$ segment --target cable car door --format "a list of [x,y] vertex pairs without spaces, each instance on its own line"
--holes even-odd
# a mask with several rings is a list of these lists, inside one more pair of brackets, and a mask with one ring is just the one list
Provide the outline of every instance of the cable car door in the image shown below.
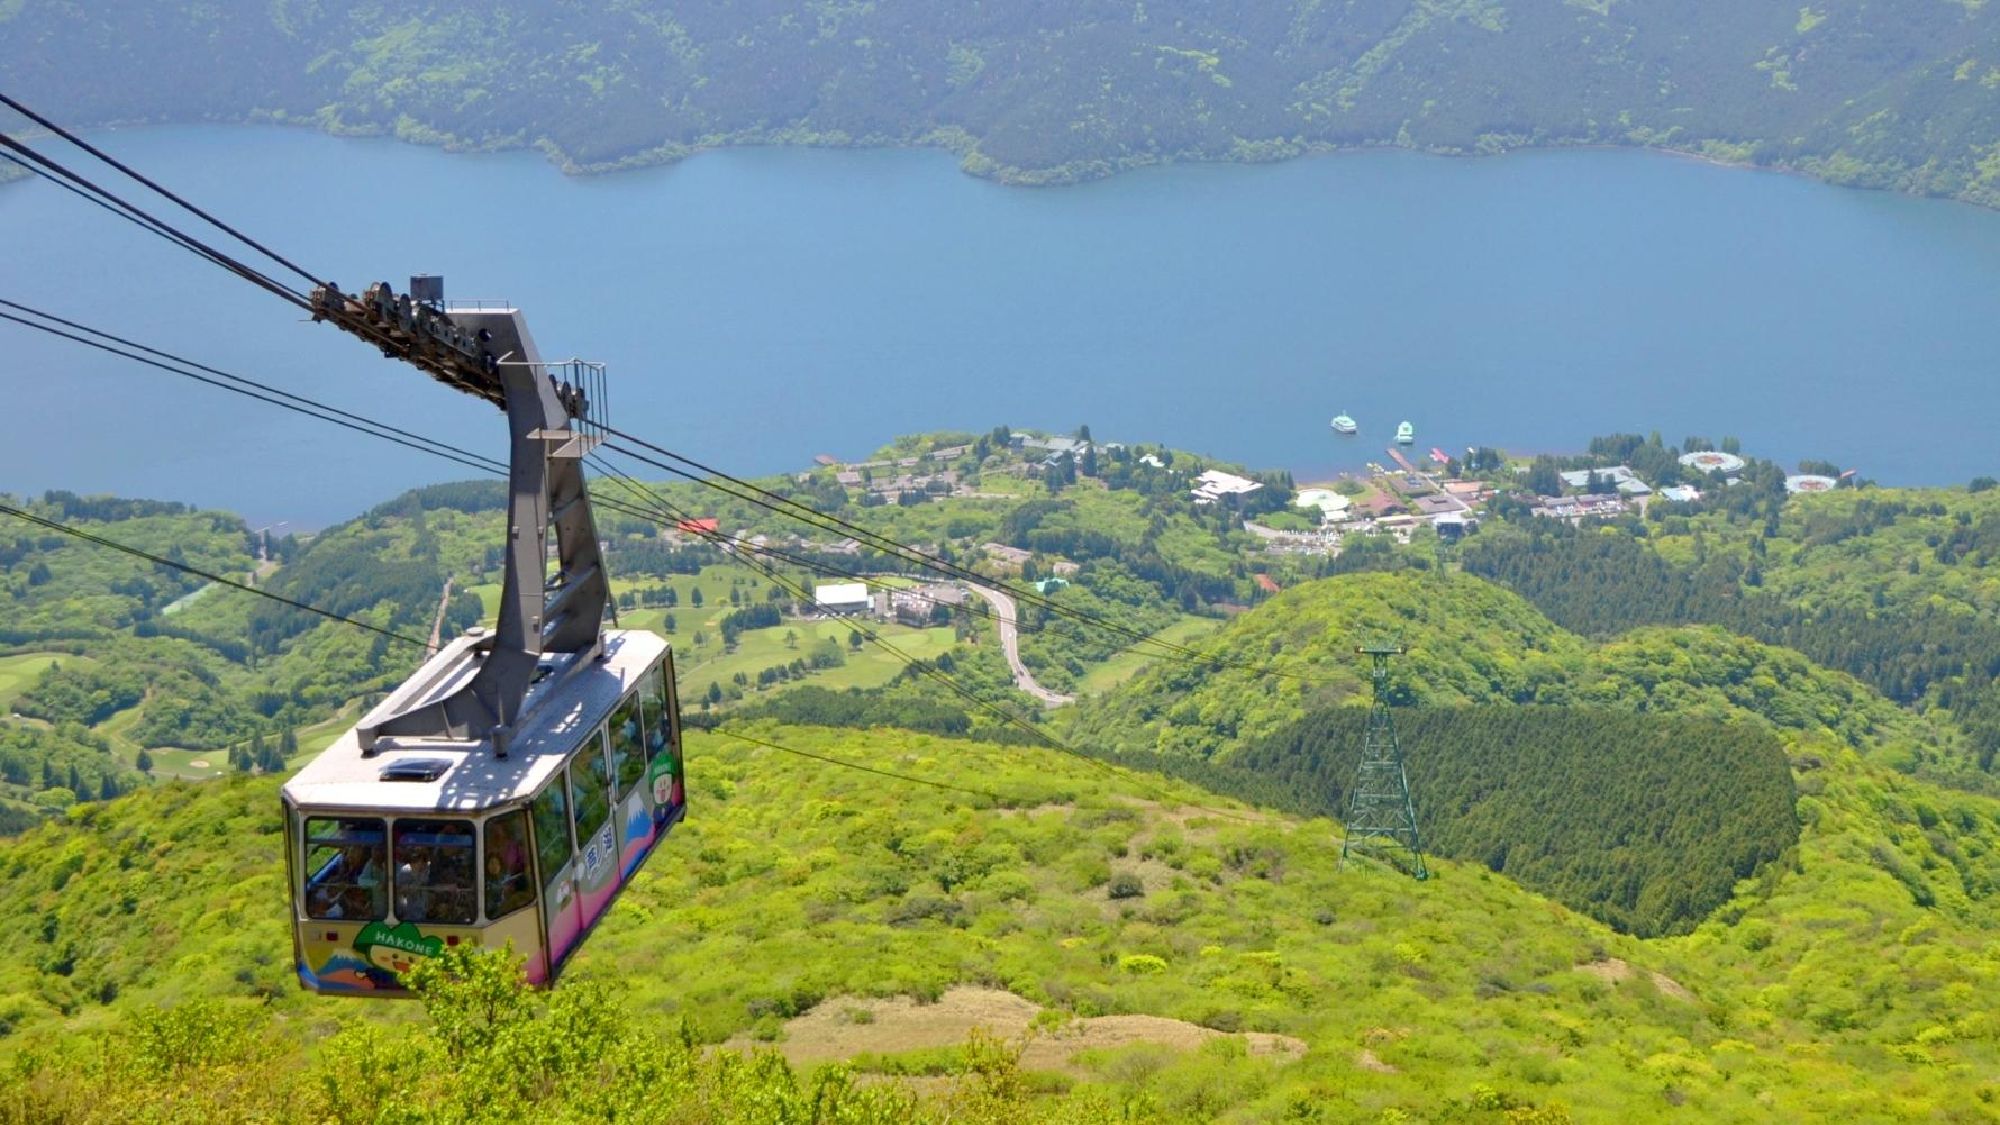
[[[571,833],[570,799],[565,777],[559,773],[533,800],[531,809],[547,947],[543,979],[551,978],[570,949],[583,932],[580,907],[575,890],[575,853]],[[531,978],[536,967],[530,963]]]
[[602,732],[600,728],[573,754],[568,767],[577,848],[575,883],[580,912],[580,925],[587,928],[608,906],[620,885],[616,834],[612,816],[613,790]]

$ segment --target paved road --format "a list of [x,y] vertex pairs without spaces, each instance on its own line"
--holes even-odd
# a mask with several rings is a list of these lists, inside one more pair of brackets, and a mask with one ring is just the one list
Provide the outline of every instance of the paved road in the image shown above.
[[1010,596],[975,583],[967,583],[974,592],[988,602],[995,612],[1004,654],[1012,672],[1017,687],[1052,707],[1073,703],[1075,698],[1041,687],[1020,659],[1018,648],[1017,605]]
[[453,588],[453,580],[448,578],[444,586],[427,644],[427,657],[436,654],[440,647],[443,619],[448,608]]

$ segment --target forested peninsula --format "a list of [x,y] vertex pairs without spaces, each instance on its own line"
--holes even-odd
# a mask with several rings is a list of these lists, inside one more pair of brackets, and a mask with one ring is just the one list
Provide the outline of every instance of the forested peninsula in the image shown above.
[[1633,145],[1806,173],[1836,183],[2000,204],[2000,12],[1980,0],[1823,0],[1802,6],[1794,0],[1361,0],[1219,7],[1180,0],[940,7],[910,2],[709,2],[326,4],[314,0],[157,4],[128,0],[0,0],[0,71],[10,92],[73,125],[191,122],[278,122],[474,149],[538,147],[569,171],[595,172],[678,159],[705,148],[735,144],[932,145],[959,153],[966,171],[1019,184],[1065,183],[1168,160],[1275,160],[1315,152],[1377,145],[1473,154],[1547,145]]

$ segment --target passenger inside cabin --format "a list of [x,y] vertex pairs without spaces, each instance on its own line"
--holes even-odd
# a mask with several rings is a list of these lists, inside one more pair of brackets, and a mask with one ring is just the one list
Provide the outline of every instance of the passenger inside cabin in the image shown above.
[[333,920],[374,919],[386,915],[385,863],[380,821],[315,819],[307,822],[307,872],[306,903],[310,917]]
[[394,898],[397,919],[403,922],[464,925],[475,922],[473,835],[469,822],[398,820],[395,830],[396,863]]
[[396,873],[396,916],[401,921],[421,922],[429,919],[431,912],[430,857],[428,849],[414,849],[398,867]]
[[486,856],[485,860],[486,914],[489,919],[500,918],[530,903],[534,898],[529,866],[526,836],[526,813],[518,810],[494,817],[486,822]]

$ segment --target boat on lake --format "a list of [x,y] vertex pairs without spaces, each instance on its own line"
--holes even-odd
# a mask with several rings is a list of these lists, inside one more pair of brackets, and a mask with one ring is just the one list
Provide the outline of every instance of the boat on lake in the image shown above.
[[1343,413],[1334,417],[1331,421],[1331,427],[1337,434],[1349,435],[1356,434],[1358,427],[1354,419]]
[[1411,445],[1414,441],[1414,429],[1412,423],[1406,420],[1399,424],[1396,433],[1395,440],[1398,445]]

